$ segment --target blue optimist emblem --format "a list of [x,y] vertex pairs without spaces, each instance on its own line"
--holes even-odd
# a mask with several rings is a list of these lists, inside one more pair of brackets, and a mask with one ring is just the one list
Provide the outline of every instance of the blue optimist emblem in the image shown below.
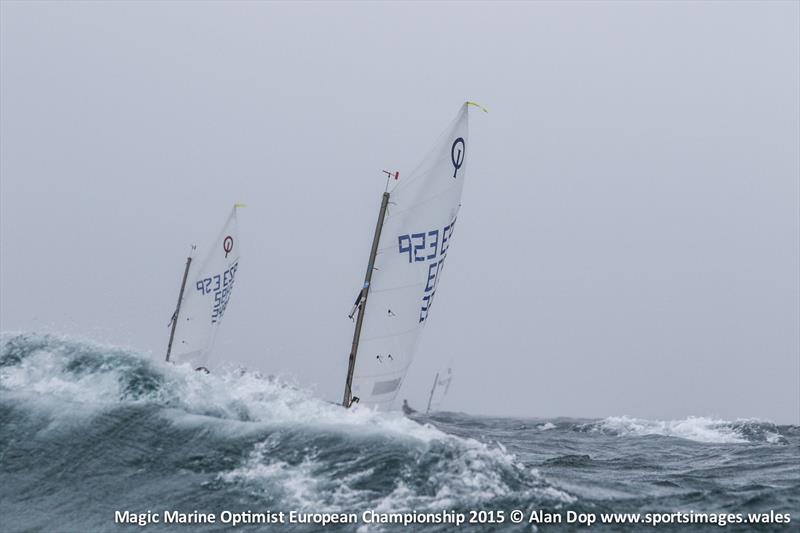
[[454,167],[454,171],[453,178],[455,179],[457,176],[457,172],[462,166],[465,154],[465,142],[463,138],[459,137],[454,142],[451,149],[451,160]]

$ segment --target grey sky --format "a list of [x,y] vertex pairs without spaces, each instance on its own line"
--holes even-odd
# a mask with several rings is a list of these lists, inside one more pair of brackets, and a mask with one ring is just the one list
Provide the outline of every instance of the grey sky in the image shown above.
[[421,405],[436,369],[452,358],[456,375],[446,407],[477,413],[535,416],[752,417],[800,423],[800,102],[800,11],[798,2],[489,4],[243,3],[1,3],[0,201],[0,325],[3,330],[53,331],[136,347],[162,356],[188,244],[207,241],[218,230],[234,200],[248,203],[240,215],[243,255],[237,284],[217,345],[218,355],[265,370],[291,375],[329,400],[341,397],[352,326],[346,315],[361,281],[383,185],[381,169],[411,171],[466,98],[482,103],[491,113],[471,116],[471,153],[459,225],[435,306],[403,395]]

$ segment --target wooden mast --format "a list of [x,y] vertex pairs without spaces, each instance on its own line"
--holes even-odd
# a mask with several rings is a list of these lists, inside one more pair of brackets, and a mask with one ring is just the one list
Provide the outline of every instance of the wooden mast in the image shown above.
[[181,285],[176,309],[173,317],[171,330],[166,355],[166,361],[170,361],[170,355],[175,333],[184,292],[185,287],[192,258],[191,254],[187,259]]
[[389,192],[384,192],[377,222],[365,277],[364,284],[362,288],[358,306],[358,315],[356,322],[350,355],[342,405],[345,407],[350,407],[353,397],[351,389],[357,353],[367,300],[373,271],[382,229],[390,195]]

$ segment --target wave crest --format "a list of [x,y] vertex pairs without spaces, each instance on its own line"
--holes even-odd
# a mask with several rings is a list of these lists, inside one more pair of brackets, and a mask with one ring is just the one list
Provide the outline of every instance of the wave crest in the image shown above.
[[607,417],[601,421],[580,426],[581,431],[597,431],[616,436],[644,436],[655,435],[667,437],[675,437],[703,443],[735,444],[753,442],[763,442],[773,444],[786,443],[785,438],[780,434],[776,425],[770,422],[746,419],[734,421],[692,416],[679,420],[664,421],[635,418],[624,416]]
[[[139,458],[152,455],[145,450],[158,450],[161,470],[202,474],[205,490],[241,490],[258,502],[317,511],[367,507],[388,510],[454,507],[504,498],[524,496],[533,502],[570,503],[575,498],[545,482],[536,470],[526,467],[504,448],[445,433],[431,425],[418,423],[397,413],[384,413],[360,405],[348,410],[313,397],[310,392],[277,379],[240,371],[203,374],[184,366],[160,363],[132,350],[46,335],[0,334],[0,399],[19,424],[27,423],[38,438],[61,444],[69,432],[70,446],[76,453],[91,440],[94,453],[112,454],[121,449],[133,449]],[[38,429],[61,425],[63,429],[49,434]],[[91,436],[82,431],[95,427],[101,433]],[[35,411],[37,427],[27,413]]]

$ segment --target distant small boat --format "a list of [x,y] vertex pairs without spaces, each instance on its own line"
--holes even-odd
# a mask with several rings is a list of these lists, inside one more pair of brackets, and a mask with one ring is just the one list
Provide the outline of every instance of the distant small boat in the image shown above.
[[452,239],[460,204],[466,170],[468,139],[468,109],[478,104],[466,102],[419,166],[401,179],[398,172],[384,172],[388,175],[386,189],[383,195],[363,285],[357,296],[350,314],[351,319],[357,314],[342,403],[346,407],[359,402],[390,409],[402,384],[413,358],[421,332],[427,321]]
[[220,233],[200,261],[192,260],[197,246],[192,245],[192,251],[187,259],[180,287],[177,305],[170,321],[171,330],[166,353],[166,361],[187,362],[195,369],[208,372],[209,358],[222,318],[229,303],[239,263],[239,246],[237,220],[237,210],[242,204],[235,204]]
[[449,366],[445,372],[437,372],[431,390],[426,410],[426,414],[429,414],[432,408],[437,409],[443,401],[449,390],[452,379],[452,370]]

